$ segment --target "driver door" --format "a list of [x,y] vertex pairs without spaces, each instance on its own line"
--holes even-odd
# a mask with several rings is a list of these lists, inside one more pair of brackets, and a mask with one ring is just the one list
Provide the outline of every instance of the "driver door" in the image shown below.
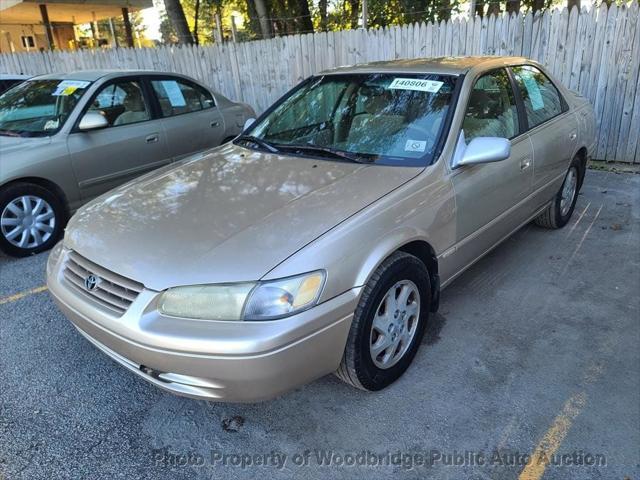
[[108,120],[109,126],[100,130],[84,131],[74,130],[69,136],[67,141],[73,167],[83,199],[92,198],[150,170],[169,162],[172,158],[167,153],[166,139],[161,120],[153,117],[148,95],[138,77],[128,77],[107,83],[96,93],[90,102],[88,110],[101,112]]
[[451,180],[455,191],[456,211],[456,231],[455,264],[451,272],[457,272],[465,268],[524,222],[530,214],[526,200],[532,192],[533,175],[531,142],[518,120],[518,113],[511,81],[505,69],[501,68],[487,73],[477,79],[470,94],[462,127],[467,145],[475,137],[500,137],[512,140],[510,157],[499,162],[462,166],[451,172]]

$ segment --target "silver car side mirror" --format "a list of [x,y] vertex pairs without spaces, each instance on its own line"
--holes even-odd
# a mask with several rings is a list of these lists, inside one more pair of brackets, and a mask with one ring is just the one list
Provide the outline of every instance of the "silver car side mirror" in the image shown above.
[[80,122],[78,126],[79,130],[84,131],[88,131],[108,127],[109,123],[103,114],[94,111],[90,111],[85,113]]
[[249,118],[245,121],[244,125],[243,130],[244,131],[248,130],[255,122],[257,120],[254,118]]
[[467,145],[464,138],[464,133],[462,130],[460,135],[452,163],[452,168],[457,168],[464,165],[470,165],[495,162],[507,159],[510,155],[510,150],[511,144],[508,139],[499,137],[479,137],[475,138]]

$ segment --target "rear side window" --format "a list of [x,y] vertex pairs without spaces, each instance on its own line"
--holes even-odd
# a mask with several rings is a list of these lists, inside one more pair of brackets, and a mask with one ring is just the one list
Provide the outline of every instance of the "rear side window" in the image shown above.
[[150,80],[156,94],[160,105],[163,117],[167,117],[204,110],[216,106],[211,93],[199,86],[179,79],[163,79],[161,80]]
[[532,128],[560,114],[563,110],[561,97],[557,89],[545,74],[535,67],[527,65],[523,66],[511,67],[520,90],[524,105],[529,128]]

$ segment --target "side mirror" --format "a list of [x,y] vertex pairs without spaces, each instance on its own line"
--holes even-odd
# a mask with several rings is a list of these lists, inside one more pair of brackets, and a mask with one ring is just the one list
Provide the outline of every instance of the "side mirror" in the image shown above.
[[466,146],[463,132],[461,132],[452,163],[452,168],[457,168],[464,165],[469,165],[489,163],[505,160],[510,156],[510,150],[511,144],[508,139],[499,137],[479,137],[475,138]]
[[244,122],[243,132],[247,130],[255,123],[256,119],[254,118],[249,118]]
[[105,116],[98,112],[90,111],[85,113],[80,122],[78,126],[79,130],[83,131],[87,131],[99,129],[104,128],[109,126],[109,123]]

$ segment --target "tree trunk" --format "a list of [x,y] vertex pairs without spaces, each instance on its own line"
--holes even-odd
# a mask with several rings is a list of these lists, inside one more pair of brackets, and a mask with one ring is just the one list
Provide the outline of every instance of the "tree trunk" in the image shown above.
[[489,4],[487,12],[487,16],[495,15],[495,16],[499,15],[501,10],[500,7],[500,2],[499,4],[497,0],[492,0]]
[[194,24],[193,35],[194,41],[196,45],[199,45],[198,28],[199,21],[200,5],[200,0],[196,0],[195,3],[194,10]]
[[319,9],[320,23],[320,27],[321,31],[327,31],[328,24],[327,19],[328,21],[328,15],[327,11],[328,5],[328,0],[319,0]]
[[350,29],[354,29],[358,28],[359,12],[360,4],[360,0],[348,0],[350,7],[350,13],[349,17],[350,23]]
[[260,23],[261,32],[264,39],[271,38],[271,30],[269,21],[267,8],[264,0],[254,0],[255,5],[258,15]]
[[533,0],[532,5],[532,13],[534,14],[539,11],[541,11],[544,9],[545,5],[544,0]]
[[517,14],[520,10],[521,6],[520,0],[507,0],[506,9],[506,10],[509,14],[513,13]]
[[306,33],[313,33],[314,31],[313,23],[310,12],[308,0],[298,0],[298,10],[300,18],[299,26],[301,26],[301,30]]
[[165,8],[168,16],[174,28],[178,38],[178,42],[181,44],[193,44],[193,38],[189,29],[184,12],[179,0],[164,0]]
[[440,9],[438,16],[439,20],[443,20],[448,21],[451,17],[451,4],[450,0],[441,0],[440,3]]
[[189,29],[184,12],[179,0],[164,0],[165,8],[169,19],[175,31],[178,38],[178,43],[183,44],[193,44],[193,38]]

